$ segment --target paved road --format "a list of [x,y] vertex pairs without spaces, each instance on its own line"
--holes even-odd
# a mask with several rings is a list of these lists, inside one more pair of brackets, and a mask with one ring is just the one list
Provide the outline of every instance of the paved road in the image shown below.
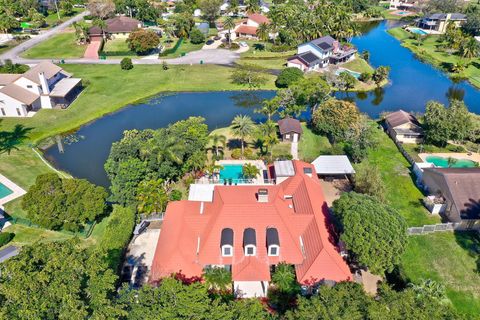
[[[0,56],[0,60],[11,59],[14,63],[31,64],[36,64],[43,61],[51,61],[55,63],[63,62],[69,64],[119,64],[122,59],[113,59],[103,60],[83,58],[73,59],[28,59],[20,57],[20,54],[30,48],[50,38],[75,22],[82,20],[82,18],[90,12],[86,11],[41,34],[11,49]],[[172,59],[165,59],[168,63],[173,65],[186,64],[207,64],[232,65],[241,56],[237,53],[223,49],[213,49],[209,50],[201,50],[188,53],[186,56]],[[164,59],[132,59],[134,64],[162,64]]]
[[82,20],[84,16],[88,15],[90,11],[85,11],[71,18],[57,26],[39,34],[39,35],[25,42],[0,55],[0,60],[10,59],[14,62],[25,63],[25,59],[20,58],[19,55],[23,52],[32,47],[50,38],[61,31],[65,29],[75,22]]

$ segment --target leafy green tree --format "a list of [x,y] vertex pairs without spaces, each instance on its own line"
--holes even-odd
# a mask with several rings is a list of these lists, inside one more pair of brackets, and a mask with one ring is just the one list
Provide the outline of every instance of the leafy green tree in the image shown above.
[[0,31],[3,33],[8,33],[9,30],[19,27],[20,25],[19,21],[18,21],[12,16],[8,14],[0,14]]
[[61,8],[64,15],[67,16],[71,16],[75,13],[73,3],[73,1],[69,0],[64,0],[60,2],[60,8]]
[[336,83],[337,87],[341,90],[350,90],[354,88],[357,81],[357,80],[350,72],[344,71],[339,74],[337,78],[338,80]]
[[133,69],[134,65],[133,67],[132,59],[127,57],[126,57],[122,59],[120,65],[122,70],[129,70]]
[[352,130],[352,128],[357,128],[361,122],[361,115],[356,105],[350,102],[336,99],[330,99],[319,105],[315,110],[314,109],[312,120],[315,130],[320,133],[328,135],[332,141],[344,140],[347,136],[348,132]]
[[268,41],[269,39],[269,33],[270,29],[268,24],[266,23],[260,23],[256,31],[256,34],[259,39],[264,41]]
[[165,181],[161,179],[155,180],[145,180],[140,183],[137,190],[138,207],[137,208],[139,213],[143,213],[147,215],[163,212],[165,209],[169,199],[165,185]]
[[473,37],[468,37],[462,42],[461,49],[461,53],[462,57],[469,59],[474,58],[479,56],[480,50],[480,46],[478,41]]
[[250,163],[247,163],[243,165],[242,170],[243,177],[244,177],[247,179],[252,179],[256,177],[257,177],[260,172],[260,170],[254,165]]
[[473,121],[472,117],[463,101],[451,100],[450,103],[449,108],[447,109],[449,117],[449,123],[451,127],[451,133],[450,139],[462,142],[468,137],[470,133],[473,129]]
[[182,13],[180,14],[175,14],[173,17],[174,24],[175,30],[175,35],[178,37],[188,38],[189,37],[192,30],[193,30],[195,26],[195,22],[191,14],[187,13]]
[[390,67],[386,66],[379,66],[375,71],[372,76],[373,81],[375,82],[378,87],[379,87],[382,82],[388,79],[389,74],[390,70]]
[[367,195],[352,192],[342,194],[341,198],[334,201],[333,208],[334,213],[339,219],[341,224],[342,230],[341,240],[345,242],[346,246],[353,256],[360,264],[368,267],[373,273],[382,274],[385,272],[391,272],[396,265],[400,262],[400,259],[405,250],[407,241],[406,223],[402,216],[394,209],[378,201],[377,199]]
[[253,65],[248,64],[244,64],[235,68],[232,73],[231,77],[232,83],[239,85],[247,86],[251,89],[259,87],[267,82],[267,78],[263,75],[263,68]]
[[263,114],[264,115],[268,117],[266,118],[270,121],[273,116],[278,112],[279,105],[278,104],[278,100],[272,99],[270,100],[264,100],[262,103],[262,107],[254,110],[254,112]]
[[0,248],[6,245],[7,244],[14,238],[15,235],[16,234],[3,231],[3,232],[0,233]]
[[293,305],[297,295],[300,293],[300,286],[296,280],[295,270],[293,266],[285,263],[280,263],[275,266],[275,270],[272,275],[272,282],[274,287],[269,290],[268,293],[269,302],[279,313],[283,314],[287,310]]
[[107,24],[106,24],[105,20],[104,20],[100,18],[94,18],[93,22],[92,23],[93,26],[100,28],[102,35],[103,40],[106,41],[107,41],[106,32],[107,28]]
[[203,33],[197,28],[195,28],[191,31],[190,36],[190,42],[194,44],[199,44],[205,42],[205,37]]
[[24,126],[20,124],[16,124],[13,131],[0,131],[0,154],[7,153],[9,156],[13,150],[19,150],[18,148],[24,141],[28,139],[28,134],[33,128],[24,127]]
[[115,3],[111,0],[88,0],[87,8],[92,16],[97,17],[103,20],[108,17],[112,15],[115,11]]
[[381,176],[381,174],[377,165],[368,162],[364,162],[356,166],[356,171],[354,179],[354,188],[355,192],[369,195],[376,198],[381,202],[385,202],[386,191],[386,187],[384,182]]
[[448,113],[444,105],[440,103],[433,101],[429,101],[426,106],[424,118],[424,123],[426,136],[426,140],[431,143],[436,144],[440,144],[445,146],[448,140],[451,135],[451,128],[449,122],[450,121]]
[[33,27],[35,28],[39,28],[43,27],[46,23],[44,15],[40,13],[35,10],[33,10],[34,12],[30,17],[30,21]]
[[229,8],[230,12],[234,14],[234,15],[238,15],[239,5],[240,5],[239,0],[230,0],[229,4]]
[[62,228],[73,231],[77,231],[87,222],[91,222],[104,213],[106,206],[105,201],[107,194],[104,188],[92,184],[86,180],[78,179],[62,179],[54,173],[40,175],[37,177],[34,185],[29,189],[27,193],[22,199],[22,207],[27,213],[32,222],[46,228],[57,230]]
[[277,126],[275,122],[271,120],[267,120],[267,121],[257,126],[257,141],[259,141],[261,146],[265,147],[264,154],[268,154],[270,149],[276,144],[280,143],[279,142],[277,131]]
[[330,98],[331,88],[325,80],[320,77],[310,77],[308,78],[303,78],[290,85],[288,89],[291,89],[294,94],[296,100],[296,104],[301,105],[308,105],[312,110],[316,106],[324,102]]
[[227,269],[220,267],[209,267],[204,270],[203,278],[205,279],[205,282],[209,288],[223,292],[229,291],[232,287],[232,283],[231,274]]
[[244,155],[245,139],[253,134],[253,133],[255,129],[255,124],[249,116],[245,115],[236,115],[232,121],[231,126],[231,130],[234,135],[240,138],[241,142],[241,152],[242,158]]
[[160,39],[156,33],[151,30],[141,29],[130,33],[126,41],[128,45],[129,49],[139,54],[145,54],[153,49],[157,48],[160,42]]
[[377,142],[375,138],[374,131],[374,125],[366,119],[362,119],[358,124],[347,131],[345,138],[345,145],[344,149],[346,153],[353,161],[357,163],[363,160],[367,157],[369,151],[376,146]]
[[366,83],[368,83],[372,78],[372,74],[368,72],[362,72],[359,77],[358,79],[363,82]]
[[256,13],[260,12],[260,4],[259,0],[245,0],[245,4],[246,8],[245,9],[247,13]]
[[262,320],[273,319],[270,315],[265,309],[259,299],[251,298],[252,299],[247,299],[237,299],[232,302],[232,307],[233,315],[232,319],[239,320],[248,320],[255,319]]
[[78,43],[84,44],[85,43],[89,40],[89,28],[90,26],[85,22],[75,22],[72,24],[75,30],[75,35]]
[[279,88],[285,88],[298,81],[304,77],[303,73],[300,69],[292,67],[288,67],[288,68],[283,69],[278,76],[275,82],[276,86]]
[[198,2],[198,6],[206,20],[210,23],[210,26],[214,26],[216,18],[219,16],[220,11],[220,7],[223,3],[223,0],[199,0]]
[[411,282],[409,285],[416,294],[420,297],[427,297],[436,299],[440,301],[444,301],[447,299],[445,286],[442,284],[430,279],[426,279],[417,284]]
[[79,240],[68,240],[61,242],[48,242],[41,245],[24,246],[18,256],[3,263],[0,278],[0,302],[0,314],[7,319],[107,319],[120,317],[123,313],[113,305],[113,299],[117,277],[97,251],[93,250],[81,249],[79,245]]

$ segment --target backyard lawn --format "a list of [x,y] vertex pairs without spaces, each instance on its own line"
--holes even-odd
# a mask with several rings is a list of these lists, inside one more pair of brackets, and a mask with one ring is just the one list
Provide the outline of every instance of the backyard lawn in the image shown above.
[[422,279],[432,279],[445,285],[447,290],[447,295],[457,310],[467,314],[472,318],[476,318],[480,313],[480,237],[478,233],[458,232],[446,232],[442,233],[438,232],[433,234],[413,236],[409,236],[409,241],[406,253],[402,256],[401,268],[402,274],[410,281],[419,283]]
[[[411,39],[411,34],[400,28],[394,28],[387,31],[393,36],[402,42],[403,46],[409,49],[417,55],[421,59],[443,70],[453,77],[467,78],[473,85],[480,88],[480,58],[465,59],[456,54],[451,54],[440,49],[442,43],[438,42],[439,36],[435,35],[426,36],[422,42],[418,43],[416,39]],[[459,73],[451,73],[450,70],[451,66],[461,61],[464,61],[468,63],[468,67],[463,71]]]
[[375,72],[374,71],[374,69],[363,59],[357,56],[355,59],[340,65],[343,68],[351,70],[360,73],[366,72],[371,73]]
[[[37,142],[48,137],[74,129],[101,116],[119,109],[126,105],[162,92],[197,91],[234,90],[247,89],[242,86],[232,84],[230,79],[232,68],[210,65],[176,66],[170,66],[166,72],[161,65],[137,65],[131,70],[127,71],[121,70],[118,65],[64,65],[65,70],[83,79],[85,83],[90,83],[72,105],[64,110],[40,110],[34,117],[18,119],[10,118],[2,121],[2,128],[8,130],[18,123],[34,128],[30,135],[31,142]],[[274,76],[267,74],[268,82],[259,89],[274,89]]]
[[86,48],[86,45],[79,45],[76,43],[75,34],[72,30],[68,30],[67,32],[61,33],[33,47],[22,53],[22,57],[27,58],[50,58],[54,59],[71,58],[82,58]]
[[58,15],[56,11],[52,11],[47,14],[49,15],[45,17],[45,21],[47,25],[47,28],[49,28],[60,23],[65,21],[73,16],[78,14],[84,11],[86,9],[82,8],[73,8],[74,14],[71,16],[65,16],[60,10],[60,19],[58,19]]
[[305,123],[302,123],[303,134],[300,139],[299,146],[299,158],[307,162],[311,162],[316,159],[319,155],[332,154],[332,147],[328,139],[324,136],[318,135],[313,132]]

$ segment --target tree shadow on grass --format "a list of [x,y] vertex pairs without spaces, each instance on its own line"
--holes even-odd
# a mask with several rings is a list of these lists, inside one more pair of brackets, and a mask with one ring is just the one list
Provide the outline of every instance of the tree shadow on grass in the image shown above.
[[454,233],[456,241],[463,249],[467,251],[468,255],[475,259],[476,265],[475,273],[480,273],[480,234],[475,231],[455,231]]
[[239,139],[233,138],[235,139],[229,139],[226,144],[227,148],[231,150],[241,148],[241,140]]

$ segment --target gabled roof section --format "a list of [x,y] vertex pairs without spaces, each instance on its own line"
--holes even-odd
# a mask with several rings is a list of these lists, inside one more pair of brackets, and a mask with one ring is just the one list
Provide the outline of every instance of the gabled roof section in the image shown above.
[[300,121],[296,119],[292,118],[285,118],[278,121],[279,129],[281,134],[292,133],[290,132],[301,134],[303,133],[303,130]]
[[[141,26],[141,22],[139,20],[125,16],[119,16],[106,20],[105,22],[107,26],[105,31],[109,33],[128,33],[133,31],[137,29]],[[102,31],[99,27],[95,26],[89,29],[89,33],[92,35],[101,35]]]
[[248,15],[248,19],[249,19],[259,24],[265,23],[268,24],[270,23],[269,19],[265,16],[261,14],[256,13]]
[[401,125],[409,123],[411,123],[419,127],[421,127],[421,126],[419,122],[415,116],[402,110],[399,110],[388,114],[385,118],[386,123],[391,127],[394,128]]
[[23,77],[35,83],[40,84],[39,75],[39,73],[44,73],[46,79],[49,79],[55,76],[55,75],[63,70],[62,68],[48,61],[43,61],[33,67],[23,74]]
[[235,30],[235,32],[242,34],[246,34],[256,36],[257,28],[258,27],[243,25],[239,25]]
[[0,92],[22,103],[27,105],[31,105],[34,102],[40,97],[36,94],[13,83],[10,84],[0,89]]
[[5,86],[13,82],[22,76],[22,74],[0,74],[0,86]]
[[326,51],[334,49],[333,48],[333,46],[336,40],[332,37],[328,35],[314,40],[313,40],[310,42],[322,51]]

